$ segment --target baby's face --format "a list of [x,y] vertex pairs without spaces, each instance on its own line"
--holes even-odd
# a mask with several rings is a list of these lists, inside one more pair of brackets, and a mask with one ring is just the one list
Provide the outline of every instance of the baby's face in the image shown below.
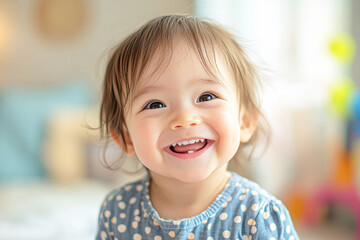
[[174,45],[173,55],[168,65],[164,68],[152,75],[156,62],[152,62],[145,72],[139,86],[130,102],[131,106],[126,117],[126,122],[131,142],[140,161],[152,172],[167,177],[174,178],[183,182],[198,182],[209,176],[213,171],[224,167],[236,152],[239,146],[243,129],[241,119],[239,121],[239,104],[235,85],[225,67],[219,62],[218,67],[223,70],[224,81],[218,82],[206,72],[196,54],[188,48],[186,44],[181,41]]

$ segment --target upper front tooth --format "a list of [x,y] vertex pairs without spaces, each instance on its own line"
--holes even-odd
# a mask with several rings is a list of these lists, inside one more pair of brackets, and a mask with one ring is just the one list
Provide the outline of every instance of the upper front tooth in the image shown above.
[[189,140],[187,142],[187,140],[175,143],[172,144],[173,148],[174,147],[177,145],[179,145],[179,146],[191,144],[198,143],[199,141],[203,142],[206,140],[204,139],[193,139]]

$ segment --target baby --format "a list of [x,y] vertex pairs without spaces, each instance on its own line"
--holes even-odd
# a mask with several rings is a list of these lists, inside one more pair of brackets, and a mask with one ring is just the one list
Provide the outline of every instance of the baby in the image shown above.
[[99,216],[97,239],[253,239],[271,240],[280,239],[292,240],[299,239],[287,210],[283,204],[256,184],[227,169],[229,163],[243,148],[247,144],[253,144],[257,134],[259,118],[262,114],[256,97],[257,77],[255,69],[234,37],[221,27],[214,23],[189,16],[170,15],[153,19],[122,41],[113,53],[107,66],[101,110],[101,121],[106,136],[111,136],[127,156],[136,156],[148,171],[147,177],[136,182],[128,184],[109,193],[102,205]]

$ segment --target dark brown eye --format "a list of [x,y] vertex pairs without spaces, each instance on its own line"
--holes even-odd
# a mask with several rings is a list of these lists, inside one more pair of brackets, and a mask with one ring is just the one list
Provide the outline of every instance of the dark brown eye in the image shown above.
[[215,94],[209,93],[205,93],[201,95],[197,100],[197,102],[201,102],[210,101],[216,98],[217,98]]
[[145,106],[144,110],[145,109],[151,109],[164,108],[165,106],[165,104],[159,101],[153,101],[149,103]]

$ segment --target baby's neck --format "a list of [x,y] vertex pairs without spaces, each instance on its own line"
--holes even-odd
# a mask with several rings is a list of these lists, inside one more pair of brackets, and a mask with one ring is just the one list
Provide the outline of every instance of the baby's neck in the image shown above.
[[208,208],[213,203],[216,198],[223,190],[231,175],[225,168],[223,169],[218,169],[214,172],[206,179],[197,183],[182,183],[178,181],[154,174],[152,174],[152,180],[150,184],[150,188],[149,193],[152,204],[162,219],[173,219],[173,220],[193,217],[199,214]]

